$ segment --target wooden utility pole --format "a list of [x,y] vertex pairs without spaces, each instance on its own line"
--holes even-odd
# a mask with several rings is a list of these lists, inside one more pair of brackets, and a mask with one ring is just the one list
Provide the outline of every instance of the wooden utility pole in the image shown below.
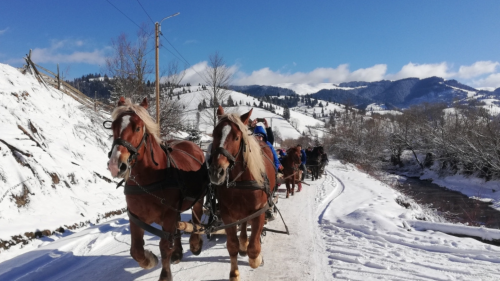
[[160,87],[159,82],[160,84],[159,77],[159,24],[157,21],[155,24],[155,28],[156,54],[156,83],[155,87],[156,97],[156,118],[157,124],[160,124],[160,104],[159,99],[160,91]]
[[160,92],[160,87],[159,66],[159,33],[161,32],[160,28],[163,21],[164,20],[178,15],[181,13],[178,13],[171,15],[162,19],[159,23],[157,22],[155,23],[156,55],[156,112],[157,124],[160,124],[160,98],[159,100]]

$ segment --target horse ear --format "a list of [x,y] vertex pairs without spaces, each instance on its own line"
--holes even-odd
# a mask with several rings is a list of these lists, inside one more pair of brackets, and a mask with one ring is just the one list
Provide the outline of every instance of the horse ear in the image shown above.
[[146,96],[141,103],[140,106],[144,107],[146,110],[148,107],[148,102]]
[[253,109],[254,108],[250,109],[250,111],[245,114],[244,114],[240,116],[240,120],[241,120],[243,124],[248,125],[248,122],[250,118],[251,114],[253,110]]
[[217,115],[219,116],[224,115],[224,110],[219,104],[217,111]]
[[122,96],[121,96],[117,104],[117,106],[123,106],[125,103],[125,98]]

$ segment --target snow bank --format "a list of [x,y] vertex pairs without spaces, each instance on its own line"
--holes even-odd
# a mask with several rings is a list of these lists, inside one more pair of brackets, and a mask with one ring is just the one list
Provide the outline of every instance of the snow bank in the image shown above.
[[423,221],[415,220],[408,220],[407,222],[414,228],[418,230],[431,230],[438,231],[450,234],[464,235],[469,236],[478,237],[484,240],[500,240],[500,230],[481,227],[475,227],[445,223],[440,223]]
[[107,154],[111,144],[108,131],[103,128],[102,123],[107,117],[83,106],[72,98],[49,86],[42,85],[30,74],[23,75],[17,69],[0,63],[0,240],[8,240],[13,235],[47,229],[51,231],[61,226],[70,225],[84,221],[94,221],[106,212],[123,208],[125,204],[121,190],[116,190],[115,185],[110,179],[106,168]]

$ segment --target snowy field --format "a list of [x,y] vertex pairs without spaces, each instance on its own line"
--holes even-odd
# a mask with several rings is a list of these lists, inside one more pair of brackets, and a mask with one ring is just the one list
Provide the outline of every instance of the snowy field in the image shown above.
[[[315,182],[306,181],[310,186],[304,185],[303,191],[288,199],[284,199],[284,190],[282,185],[278,205],[290,230],[290,235],[267,233],[262,248],[265,264],[257,269],[250,269],[247,258],[239,258],[241,280],[472,280],[500,280],[500,247],[485,244],[470,238],[459,238],[435,231],[417,231],[410,226],[415,217],[420,215],[418,210],[405,209],[394,201],[400,195],[388,186],[359,171],[352,166],[332,160],[326,170],[327,175]],[[160,267],[147,271],[141,269],[129,255],[130,235],[127,218],[123,216],[63,237],[53,236],[45,239],[38,245],[29,245],[22,249],[12,249],[0,256],[0,280],[156,280],[160,272]],[[183,262],[172,266],[175,280],[227,280],[230,266],[224,236],[218,236],[214,239],[205,241],[203,250],[199,256],[193,256],[189,251],[185,252]],[[158,238],[146,233],[146,248],[159,255]],[[282,222],[278,219],[268,224],[270,228],[283,229]],[[188,249],[188,235],[183,235],[183,247]],[[183,214],[183,220],[188,219],[188,214]]]

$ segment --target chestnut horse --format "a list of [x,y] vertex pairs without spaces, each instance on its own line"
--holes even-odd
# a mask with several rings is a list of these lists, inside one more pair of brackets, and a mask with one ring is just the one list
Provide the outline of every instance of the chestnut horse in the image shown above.
[[[226,228],[227,240],[227,248],[231,260],[230,281],[240,280],[237,259],[238,253],[242,256],[249,256],[249,265],[253,268],[257,268],[262,262],[260,237],[264,226],[265,216],[264,212],[269,208],[276,181],[276,174],[274,165],[272,161],[273,155],[271,150],[265,142],[259,142],[255,137],[251,136],[247,126],[252,110],[241,116],[234,114],[224,115],[224,110],[220,105],[217,112],[219,120],[213,131],[213,140],[209,173],[211,182],[216,194],[222,219],[225,225],[235,224],[241,224],[241,232],[238,240],[236,225]],[[247,235],[247,223],[251,224],[251,234],[249,239]],[[249,216],[254,217],[246,221]]]
[[287,190],[286,194],[286,198],[289,198],[289,194],[294,195],[295,184],[298,183],[298,188],[297,192],[300,192],[302,188],[301,175],[302,171],[298,168],[301,162],[301,150],[297,147],[292,147],[286,151],[286,156],[283,157],[281,162],[284,169],[283,170],[284,178]]
[[[202,199],[208,185],[208,172],[204,162],[204,155],[201,149],[193,143],[188,141],[181,141],[169,142],[165,150],[160,146],[159,127],[150,116],[147,111],[148,104],[146,99],[139,105],[131,103],[130,99],[125,100],[122,96],[112,114],[113,121],[111,126],[114,140],[109,156],[108,168],[112,176],[124,178],[126,183],[124,191],[130,220],[131,243],[130,254],[143,269],[150,269],[157,265],[158,259],[152,252],[144,249],[144,229],[161,237],[159,245],[160,249],[162,268],[160,280],[172,280],[172,275],[170,267],[171,262],[175,263],[180,261],[183,255],[180,235],[176,228],[181,212],[193,207],[193,221],[198,224],[202,214]],[[190,249],[193,254],[197,255],[201,252],[203,241],[200,234],[191,234],[190,239]],[[162,231],[148,225],[154,222],[161,226]]]

